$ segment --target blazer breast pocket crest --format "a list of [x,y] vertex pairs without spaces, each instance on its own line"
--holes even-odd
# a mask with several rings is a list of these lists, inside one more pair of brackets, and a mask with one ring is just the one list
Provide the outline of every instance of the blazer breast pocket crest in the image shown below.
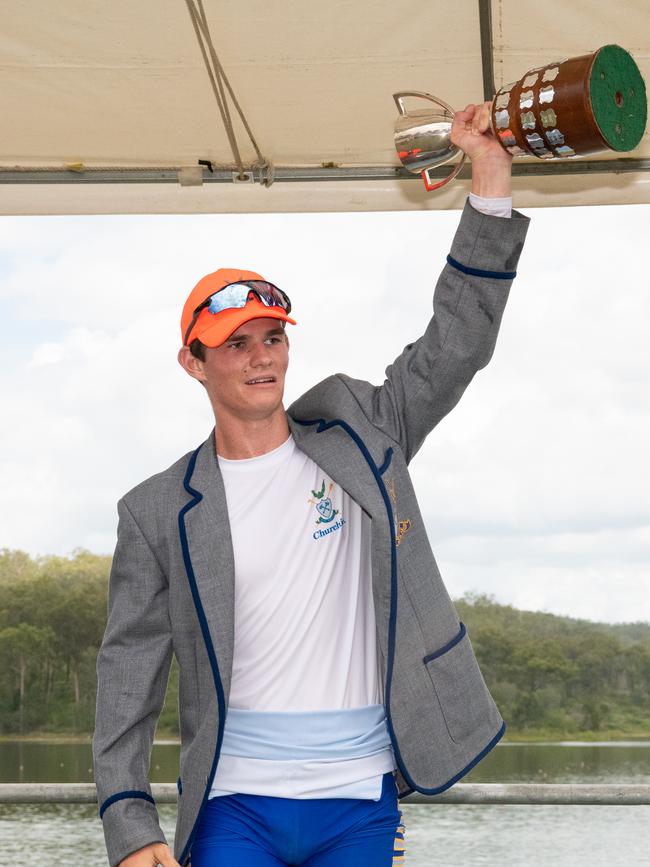
[[411,529],[411,519],[407,518],[399,519],[397,511],[397,497],[395,483],[393,478],[389,477],[385,481],[386,488],[391,499],[396,543],[398,547],[404,535]]

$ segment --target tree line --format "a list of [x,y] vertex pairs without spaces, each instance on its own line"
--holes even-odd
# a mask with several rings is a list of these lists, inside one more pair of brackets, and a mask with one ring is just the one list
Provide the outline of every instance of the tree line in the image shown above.
[[[487,596],[469,594],[454,603],[467,629],[486,681],[513,735],[630,737],[650,735],[650,623],[608,625],[543,613],[516,610]],[[110,558],[79,549],[69,557],[31,557],[23,551],[0,549],[0,734],[61,733],[91,734],[95,725],[96,657],[105,629]],[[157,728],[158,734],[178,735],[178,665],[173,659],[165,703]]]

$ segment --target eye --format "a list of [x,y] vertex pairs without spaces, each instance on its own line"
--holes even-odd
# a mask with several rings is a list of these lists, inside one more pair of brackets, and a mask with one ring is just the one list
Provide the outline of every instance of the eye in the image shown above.
[[277,343],[281,342],[281,339],[279,337],[273,336],[268,338],[267,337],[267,342],[269,341],[273,343]]
[[228,344],[229,348],[233,348],[238,349],[242,347],[243,345],[243,341],[235,341]]

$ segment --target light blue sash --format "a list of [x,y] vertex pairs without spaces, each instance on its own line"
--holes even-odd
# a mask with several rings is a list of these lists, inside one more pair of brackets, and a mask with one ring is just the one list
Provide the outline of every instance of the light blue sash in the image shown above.
[[221,752],[227,755],[272,760],[342,760],[364,757],[382,752],[391,746],[383,703],[361,707],[331,710],[275,712],[228,708]]

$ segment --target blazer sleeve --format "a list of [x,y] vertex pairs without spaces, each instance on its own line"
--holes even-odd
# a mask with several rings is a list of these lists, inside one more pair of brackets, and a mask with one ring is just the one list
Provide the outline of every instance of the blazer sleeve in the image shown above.
[[456,404],[476,372],[487,364],[493,353],[502,316],[528,228],[529,218],[514,210],[510,219],[479,213],[467,201],[445,265],[436,285],[433,298],[433,315],[423,335],[413,343],[409,343],[398,358],[386,369],[384,383],[380,386],[339,374],[370,421],[398,444],[408,462],[417,452],[429,432]]
[[154,731],[164,701],[173,651],[168,606],[168,580],[123,497],[118,503],[118,536],[109,578],[107,625],[97,659],[97,691],[95,728],[92,742],[94,777],[110,867],[115,867],[132,852],[154,841],[168,842],[160,826],[158,814],[148,778]]

